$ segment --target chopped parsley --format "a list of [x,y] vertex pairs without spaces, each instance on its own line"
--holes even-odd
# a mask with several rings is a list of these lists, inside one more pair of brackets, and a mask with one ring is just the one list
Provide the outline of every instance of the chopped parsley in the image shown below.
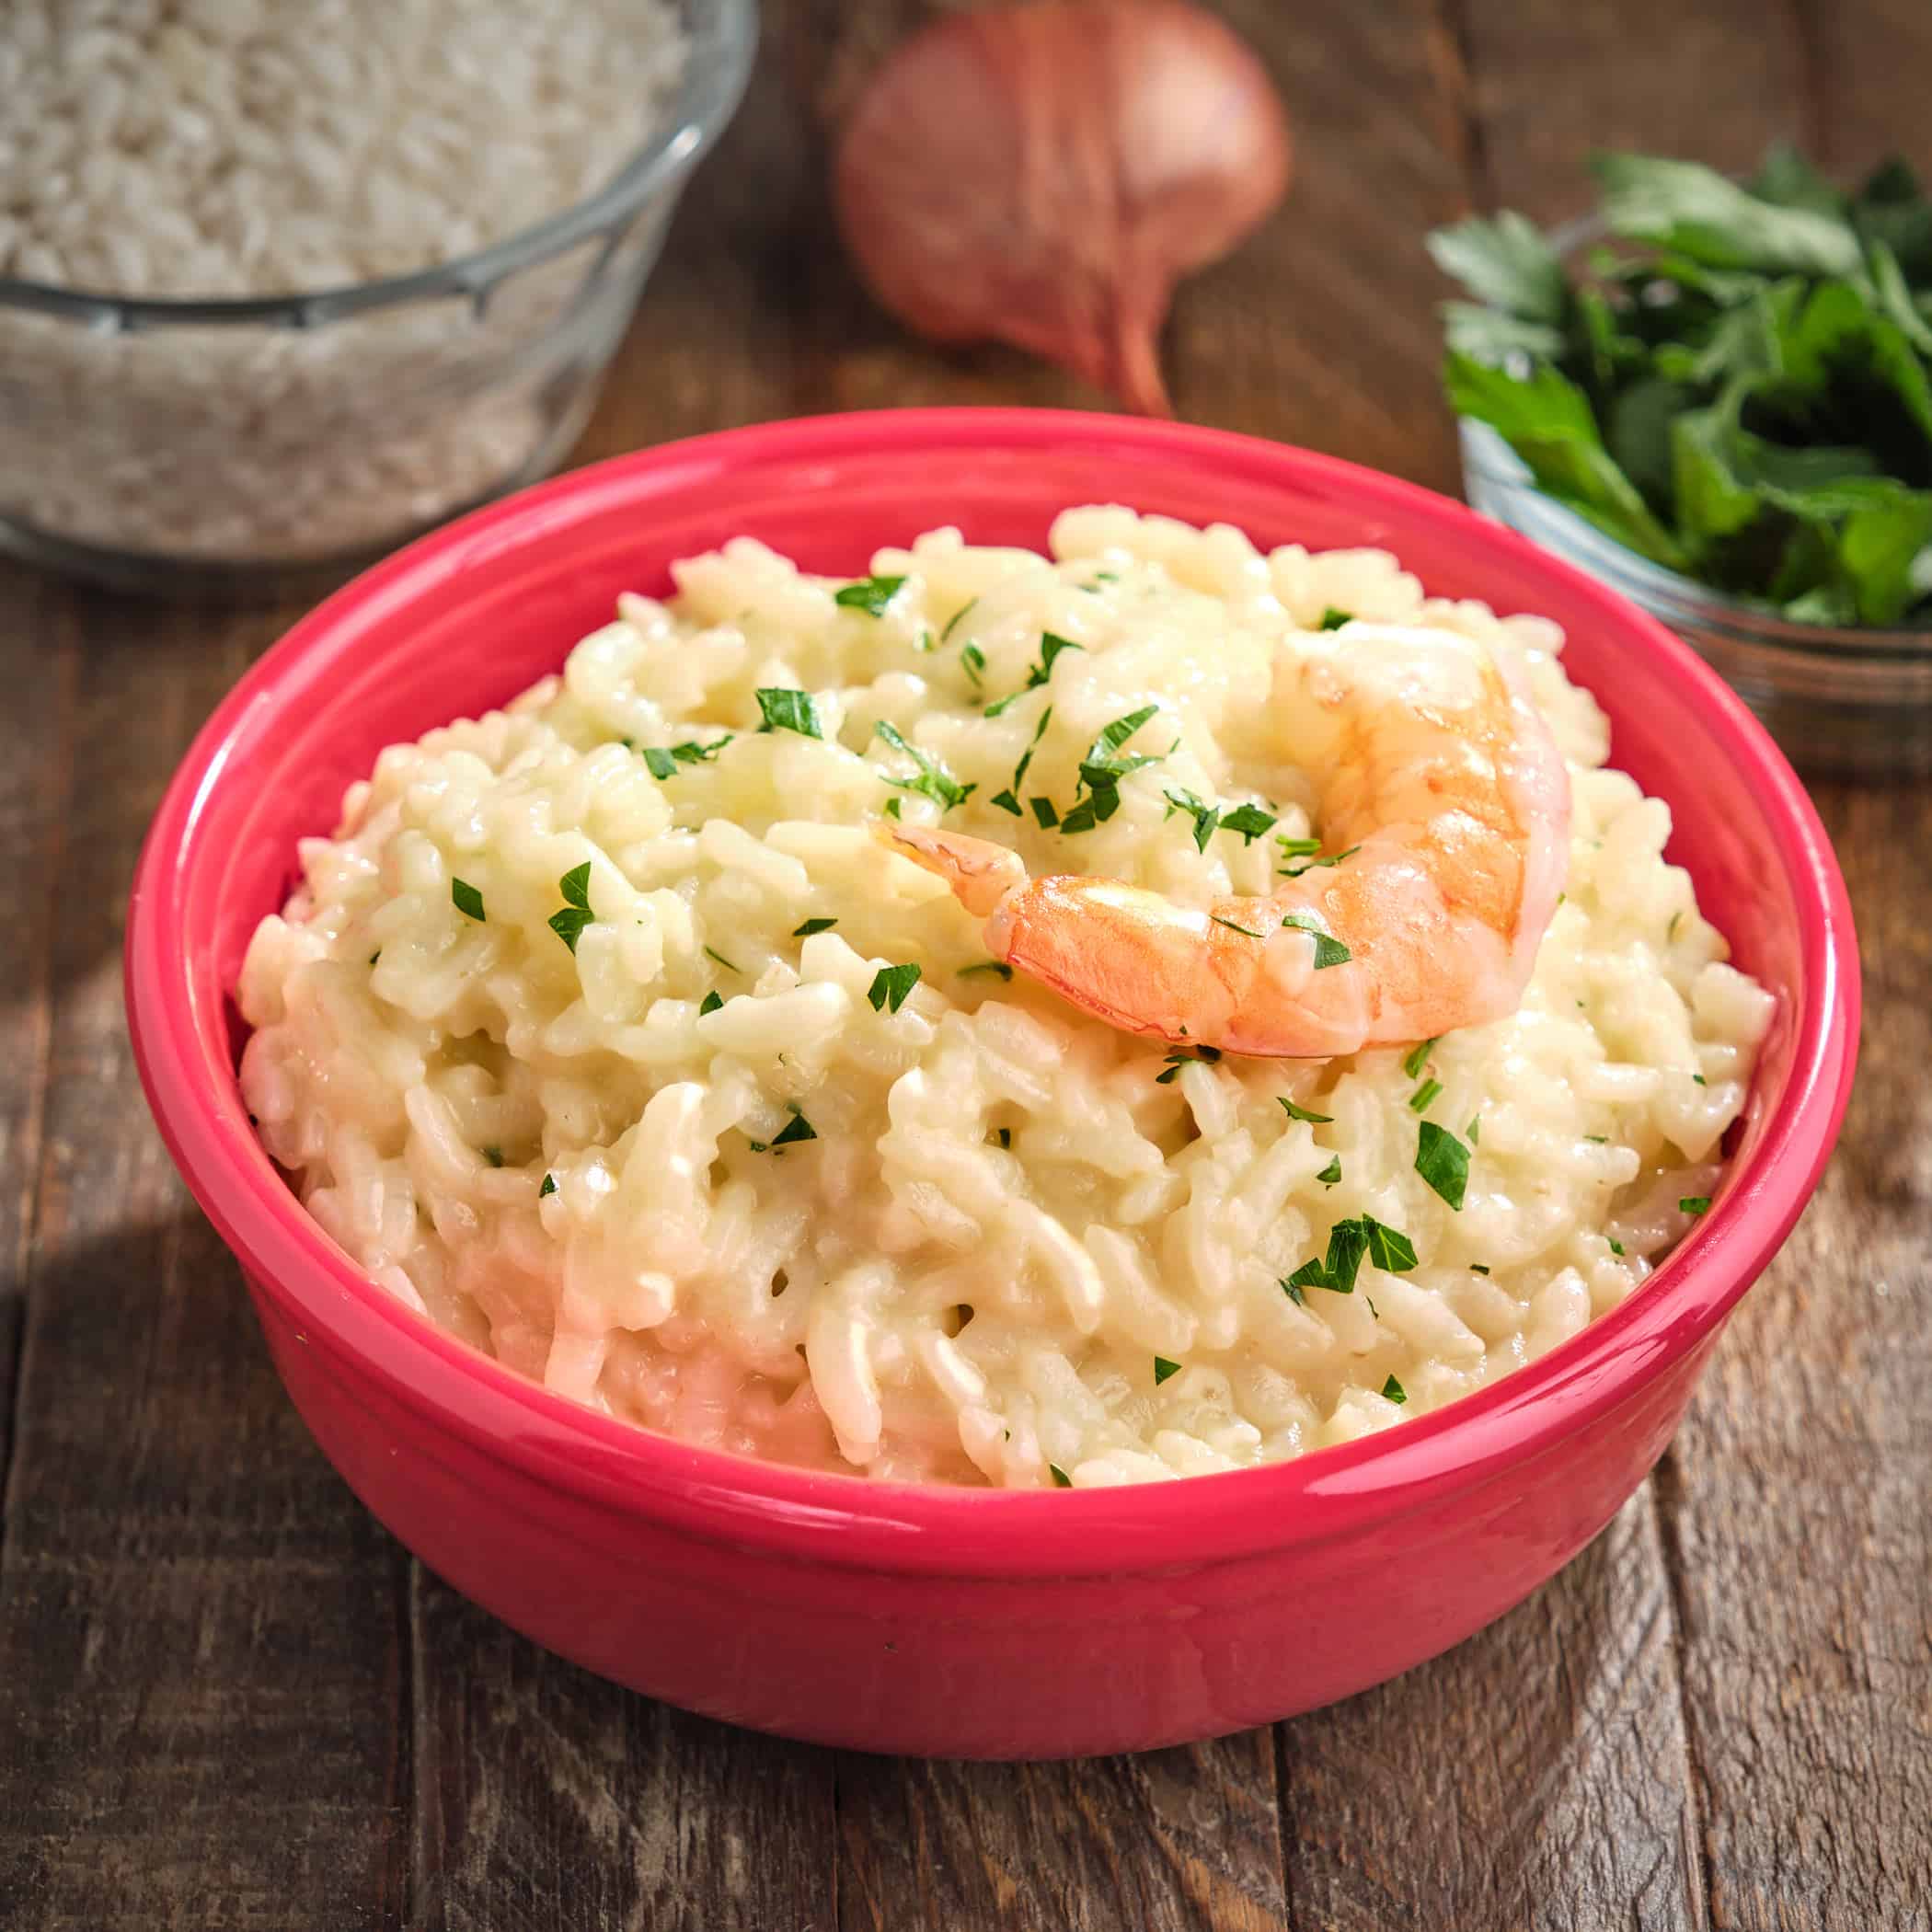
[[884,811],[886,817],[897,820],[902,817],[901,801],[896,796],[885,801]]
[[504,1157],[500,1147],[495,1144],[486,1144],[480,1150],[488,1163],[493,1168],[501,1168],[504,1164]]
[[1322,970],[1348,962],[1351,957],[1350,949],[1323,929],[1317,914],[1305,912],[1293,912],[1284,915],[1282,921],[1282,927],[1293,927],[1308,933],[1314,940],[1315,952],[1314,970]]
[[961,662],[971,682],[977,687],[982,684],[985,661],[983,650],[975,643],[969,641],[961,649]]
[[955,628],[976,605],[979,600],[975,597],[957,610],[941,631],[939,640],[942,644],[949,641]]
[[1049,704],[1042,711],[1032,736],[1016,766],[1008,797],[1017,794],[1033,758],[1034,753],[1052,719],[1053,707]]
[[381,956],[381,948],[370,955],[368,963],[373,969],[378,962]]
[[1182,1066],[1191,1061],[1211,1064],[1218,1063],[1223,1057],[1221,1051],[1202,1043],[1191,1053],[1184,1050],[1174,1050],[1166,1056],[1165,1071],[1156,1076],[1156,1084],[1170,1084],[1175,1080]]
[[1581,1137],[1588,1143],[1600,1145],[1604,1145],[1608,1144],[1606,1136],[1592,1134]]
[[587,893],[592,863],[584,861],[563,875],[558,881],[558,891],[567,903],[548,919],[548,925],[574,955],[582,930],[595,920]]
[[871,576],[845,585],[834,593],[834,604],[840,607],[863,611],[875,617],[882,616],[891,602],[907,580],[903,575],[894,576]]
[[1480,1115],[1472,1118],[1466,1131],[1472,1145],[1478,1144],[1480,1137]]
[[1239,834],[1246,844],[1252,844],[1255,839],[1271,830],[1277,822],[1277,816],[1250,802],[1243,804],[1222,816],[1221,829]]
[[1615,1238],[1606,1236],[1606,1242],[1613,1254],[1620,1258],[1626,1255],[1624,1245]]
[[807,919],[798,927],[793,930],[792,937],[806,937],[834,928],[837,923],[836,917],[817,916]]
[[788,730],[813,739],[822,740],[823,735],[813,698],[810,693],[797,687],[758,688],[753,693],[763,719],[761,732]]
[[1278,1284],[1288,1297],[1298,1305],[1305,1305],[1305,1285],[1308,1285],[1302,1278],[1310,1267],[1319,1271],[1319,1262],[1305,1263],[1303,1269],[1297,1271],[1295,1276],[1280,1278]]
[[1186,811],[1192,816],[1194,822],[1194,837],[1198,851],[1204,853],[1209,840],[1220,824],[1221,815],[1218,807],[1208,804],[1185,788],[1179,790],[1165,790],[1164,795],[1168,804],[1167,818],[1176,811]]
[[1680,1197],[1678,1207],[1681,1212],[1695,1218],[1708,1212],[1712,1204],[1711,1198],[1703,1196]]
[[814,1140],[819,1137],[803,1113],[793,1107],[791,1119],[769,1144],[773,1149]]
[[987,959],[958,970],[957,977],[965,978],[990,973],[1010,983],[1013,976],[1013,969],[1005,962]]
[[1386,1399],[1398,1406],[1406,1403],[1406,1394],[1401,1384],[1394,1374],[1390,1374],[1387,1377],[1381,1393]]
[[1010,790],[1004,789],[992,797],[988,802],[994,807],[1008,812],[1013,816],[1019,817],[1023,815],[1022,807]]
[[1707,1086],[1706,1078],[1700,1074],[1694,1074],[1692,1077],[1693,1083],[1701,1087]]
[[1334,1117],[1323,1115],[1303,1108],[1294,1100],[1286,1097],[1278,1096],[1277,1099],[1290,1120],[1313,1124],[1331,1124]]
[[705,954],[719,965],[735,973],[741,972],[741,969],[722,955],[707,945],[702,949]]
[[1180,1371],[1180,1363],[1156,1355],[1154,1359],[1154,1381],[1156,1387]]
[[1425,1110],[1443,1091],[1443,1085],[1438,1079],[1431,1077],[1410,1097],[1409,1104],[1412,1110],[1420,1113]]
[[1080,781],[1095,793],[1116,788],[1121,778],[1134,771],[1160,761],[1165,754],[1134,754],[1120,757],[1120,748],[1159,711],[1158,704],[1149,704],[1106,725],[1098,734],[1079,767]]
[[1440,1037],[1440,1035],[1419,1042],[1405,1058],[1402,1064],[1404,1072],[1409,1078],[1415,1078],[1420,1074]]
[[1469,1264],[1471,1271],[1486,1277],[1492,1271],[1488,1264]]
[[1317,627],[1320,631],[1338,630],[1349,622],[1353,621],[1353,614],[1333,606],[1325,607]]
[[1319,1286],[1339,1294],[1352,1294],[1363,1259],[1386,1272],[1408,1272],[1418,1265],[1416,1254],[1407,1236],[1367,1214],[1338,1221],[1331,1228],[1325,1259],[1308,1260],[1287,1280],[1299,1286]]
[[1328,1166],[1316,1176],[1317,1181],[1329,1186],[1339,1184],[1342,1179],[1342,1170],[1339,1156],[1330,1159]]
[[1414,1163],[1415,1170],[1453,1210],[1462,1210],[1470,1162],[1470,1149],[1455,1136],[1434,1122],[1424,1121],[1420,1126],[1418,1149]]
[[698,1012],[700,1017],[720,1010],[724,1003],[717,991],[707,991],[699,1006]]
[[[1205,851],[1208,841],[1217,829],[1237,833],[1248,845],[1270,830],[1277,822],[1276,816],[1250,801],[1226,811],[1202,800],[1189,790],[1165,790],[1170,818],[1176,811],[1187,811],[1194,820],[1194,835],[1198,850]],[[1318,841],[1306,841],[1309,850],[1318,850]]]
[[1264,937],[1263,933],[1241,926],[1233,921],[1211,914],[1210,918],[1213,923],[1248,937],[1259,939]]
[[1041,829],[1052,829],[1061,822],[1056,809],[1050,799],[1042,796],[1034,796],[1028,801]]
[[479,923],[486,923],[486,916],[483,897],[477,888],[458,878],[453,878],[451,884],[452,902],[457,910],[470,919]]
[[679,765],[688,765],[709,762],[732,740],[732,734],[727,734],[707,745],[689,741],[668,747],[645,747],[641,753],[652,776],[661,781],[673,776]]
[[558,1186],[553,1174],[546,1172],[538,1190],[538,1198],[541,1200],[558,1192]]
[[875,1012],[888,1006],[892,1015],[898,1013],[914,986],[921,978],[921,968],[916,962],[905,962],[880,969],[876,974],[868,989],[868,999]]
[[[1280,875],[1293,879],[1301,877],[1309,870],[1337,867],[1362,848],[1359,844],[1332,856],[1309,857],[1303,864],[1288,866],[1279,868]],[[1284,846],[1290,844],[1300,845],[1317,842],[1283,840]]]
[[889,721],[880,720],[874,731],[892,748],[911,757],[919,767],[919,775],[912,778],[885,777],[889,785],[929,798],[944,811],[961,804],[978,788],[972,783],[961,785],[943,765],[908,742]]
[[1057,1465],[1050,1464],[1049,1468],[1054,1486],[1061,1488],[1071,1488],[1072,1484],[1070,1477]]
[[1066,650],[1084,650],[1084,647],[1050,632],[1043,632],[1041,638],[1041,657],[1039,663],[1029,668],[1025,685],[984,708],[984,717],[994,718],[1001,715],[1029,692],[1045,685],[1049,681],[1053,664],[1058,655]]

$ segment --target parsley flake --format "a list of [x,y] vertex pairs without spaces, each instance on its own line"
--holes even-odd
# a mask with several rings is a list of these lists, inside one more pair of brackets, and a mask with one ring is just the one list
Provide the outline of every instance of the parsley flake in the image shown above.
[[1070,1477],[1057,1465],[1050,1464],[1049,1468],[1054,1486],[1060,1488],[1069,1488],[1073,1486]]
[[1187,811],[1194,821],[1194,838],[1198,850],[1204,853],[1210,839],[1221,822],[1220,808],[1206,803],[1186,789],[1163,791],[1169,809],[1166,816],[1171,817],[1175,811]]
[[1432,1077],[1420,1086],[1410,1098],[1409,1104],[1411,1110],[1419,1113],[1424,1111],[1443,1090],[1441,1081]]
[[978,787],[974,783],[960,784],[943,765],[906,740],[889,721],[880,720],[874,731],[892,748],[911,757],[919,767],[919,775],[913,778],[884,777],[888,785],[929,798],[945,811],[963,803]]
[[1315,950],[1314,968],[1318,971],[1348,962],[1351,957],[1350,949],[1324,930],[1317,914],[1305,912],[1293,912],[1284,915],[1282,922],[1282,927],[1293,927],[1308,933],[1314,940]]
[[451,883],[451,899],[457,910],[471,920],[480,923],[487,922],[483,898],[478,889],[460,879],[453,878]]
[[1259,939],[1265,937],[1263,933],[1240,926],[1233,921],[1211,914],[1210,918],[1213,923],[1250,937]]
[[1156,1388],[1179,1371],[1181,1363],[1156,1355],[1154,1359],[1154,1381]]
[[1052,800],[1046,797],[1036,796],[1029,799],[1028,802],[1041,829],[1052,829],[1060,823],[1059,814]]
[[1305,1109],[1287,1097],[1277,1096],[1278,1103],[1284,1110],[1290,1120],[1313,1124],[1331,1124],[1333,1117],[1320,1114]]
[[1622,1243],[1615,1238],[1606,1236],[1607,1244],[1612,1253],[1620,1258],[1626,1256],[1626,1250]]
[[707,993],[700,1003],[698,1010],[699,1017],[704,1017],[711,1013],[720,1010],[724,1003],[715,989]]
[[1053,664],[1058,655],[1067,650],[1084,650],[1085,647],[1050,632],[1043,632],[1041,638],[1041,657],[1039,663],[1029,668],[1025,684],[1018,690],[986,707],[983,715],[989,718],[998,717],[1030,691],[1045,685],[1049,681]]
[[1385,1398],[1398,1406],[1407,1402],[1406,1394],[1401,1384],[1394,1374],[1390,1374],[1387,1377],[1381,1393]]
[[1405,1075],[1413,1079],[1420,1074],[1440,1037],[1436,1036],[1418,1043],[1403,1060],[1402,1064]]
[[582,930],[595,920],[588,897],[588,884],[592,863],[585,861],[561,876],[558,888],[567,904],[550,917],[547,924],[574,955]]
[[809,1121],[802,1113],[794,1107],[791,1119],[769,1144],[774,1150],[790,1144],[815,1140],[818,1136]]
[[891,602],[907,580],[903,575],[894,576],[871,576],[845,585],[834,593],[834,604],[840,607],[863,611],[875,617],[882,616]]
[[838,921],[836,917],[819,916],[807,919],[793,930],[792,937],[808,937],[834,928]]
[[1134,754],[1120,757],[1121,747],[1159,711],[1158,704],[1151,704],[1107,724],[1094,740],[1079,767],[1080,780],[1094,792],[1116,788],[1121,778],[1134,771],[1160,761],[1165,754]]
[[742,970],[722,955],[707,945],[702,949],[705,954],[719,965],[735,973],[739,973]]
[[558,1193],[558,1186],[553,1174],[546,1172],[538,1190],[538,1197],[540,1200]]
[[976,605],[979,600],[975,597],[960,607],[947,623],[940,634],[939,641],[943,644],[949,641],[955,628]]
[[1313,869],[1335,868],[1362,849],[1359,844],[1332,856],[1309,858],[1304,864],[1279,868],[1281,876],[1295,879]]
[[992,974],[1010,983],[1013,976],[1013,969],[1005,962],[992,960],[987,960],[959,969],[955,977],[968,978],[984,974]]
[[977,687],[982,684],[985,660],[984,653],[977,644],[970,641],[961,648],[961,662],[972,683]]
[[1353,614],[1333,606],[1325,607],[1317,627],[1319,631],[1331,631],[1339,629],[1348,623],[1353,621]]
[[652,776],[661,781],[673,776],[679,765],[688,765],[710,762],[732,739],[732,734],[727,734],[707,745],[689,741],[668,747],[645,747],[641,753]]
[[822,741],[823,735],[813,698],[809,692],[795,687],[758,688],[753,694],[763,719],[761,732],[788,730],[807,737]]
[[493,1168],[501,1168],[504,1164],[504,1156],[500,1146],[493,1144],[486,1144],[480,1150],[488,1163]]
[[1459,1211],[1463,1208],[1471,1153],[1465,1144],[1435,1122],[1425,1121],[1420,1126],[1418,1149],[1414,1163],[1415,1171],[1454,1210]]
[[1342,1170],[1339,1156],[1332,1158],[1327,1167],[1316,1176],[1317,1181],[1329,1186],[1339,1184],[1342,1179]]
[[1269,831],[1277,822],[1277,816],[1248,801],[1224,814],[1221,821],[1221,829],[1240,834],[1246,845]]
[[888,1006],[891,1013],[897,1015],[921,974],[921,968],[916,962],[906,962],[880,969],[875,975],[868,993],[868,1001],[875,1012]]
[[1680,1197],[1678,1207],[1681,1212],[1693,1217],[1700,1216],[1708,1211],[1712,1203],[1710,1197],[1701,1196]]
[[988,799],[989,804],[1017,817],[1023,816],[1023,809],[1011,791],[1004,789]]

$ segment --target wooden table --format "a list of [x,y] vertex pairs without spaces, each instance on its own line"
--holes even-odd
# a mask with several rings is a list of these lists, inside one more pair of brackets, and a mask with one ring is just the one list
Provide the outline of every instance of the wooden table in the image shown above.
[[[1932,1924],[1932,1359],[1926,1345],[1932,1183],[1932,791],[1902,786],[1821,787],[1863,928],[1871,1017],[1842,1151],[1796,1237],[1733,1322],[1677,1441],[1611,1530],[1535,1599],[1449,1656],[1339,1708],[1213,1743],[1129,1759],[1022,1767],[886,1761],[762,1740],[624,1694],[532,1648],[430,1578],[370,1520],[316,1453],[277,1386],[231,1260],[186,1198],[145,1117],[123,1031],[117,973],[124,895],[140,834],[191,730],[294,613],[149,606],[0,569],[0,1453],[9,1453],[0,1577],[0,1926],[25,1928],[690,1928],[690,1932],[1006,1927],[1825,1927],[1858,1932]],[[1183,292],[1167,349],[1182,414],[1331,451],[1454,491],[1423,230],[1475,203],[1557,216],[1579,204],[1585,152],[1616,144],[1742,164],[1788,134],[1842,170],[1926,142],[1932,12],[1921,0],[1231,0],[1227,11],[1271,60],[1296,118],[1300,173],[1289,205],[1251,247]],[[916,6],[909,0],[776,0],[748,105],[695,188],[581,457],[760,418],[906,402],[1098,402],[1016,354],[930,352],[871,309],[843,263],[825,218],[824,127]]]

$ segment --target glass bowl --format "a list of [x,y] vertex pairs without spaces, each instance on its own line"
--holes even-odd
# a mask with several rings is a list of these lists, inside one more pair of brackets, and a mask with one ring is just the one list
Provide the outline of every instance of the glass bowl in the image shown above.
[[1501,437],[1487,424],[1465,418],[1459,423],[1465,492],[1470,504],[1619,592],[1682,637],[1738,691],[1796,765],[1812,775],[1851,776],[1925,773],[1932,768],[1932,629],[1837,627],[1794,623],[1768,607],[1736,599],[1656,564],[1615,541],[1536,488],[1527,468]]
[[0,277],[0,546],[57,569],[135,591],[276,594],[339,572],[458,512],[546,474],[576,440],[655,261],[684,185],[742,98],[757,39],[756,0],[681,0],[688,55],[679,88],[642,145],[600,192],[489,247],[411,274],[310,293],[238,300],[121,299]]

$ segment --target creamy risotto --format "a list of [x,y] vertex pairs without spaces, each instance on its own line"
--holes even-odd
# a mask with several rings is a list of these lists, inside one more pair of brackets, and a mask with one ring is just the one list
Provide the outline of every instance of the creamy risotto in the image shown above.
[[[1060,517],[1048,556],[967,546],[950,530],[878,554],[858,582],[818,581],[749,538],[677,566],[671,603],[637,596],[509,707],[391,748],[348,794],[338,834],[303,845],[303,887],[254,937],[242,973],[243,1089],[265,1143],[325,1230],[398,1300],[561,1394],[694,1443],[900,1480],[1086,1487],[1230,1469],[1351,1439],[1460,1397],[1535,1358],[1632,1293],[1708,1203],[1772,1006],[1698,913],[1688,876],[1663,860],[1670,812],[1614,769],[1598,706],[1563,675],[1555,626],[1432,599],[1383,552],[1257,552],[1239,533],[1089,507]],[[1250,1060],[1121,1032],[989,959],[983,921],[872,833],[883,816],[1016,846],[1033,873],[1108,874],[1199,906],[1319,860],[1318,800],[1269,696],[1275,660],[1352,622],[1420,624],[1475,639],[1524,679],[1571,770],[1569,877],[1518,1011],[1444,1037],[1324,1060]]]

